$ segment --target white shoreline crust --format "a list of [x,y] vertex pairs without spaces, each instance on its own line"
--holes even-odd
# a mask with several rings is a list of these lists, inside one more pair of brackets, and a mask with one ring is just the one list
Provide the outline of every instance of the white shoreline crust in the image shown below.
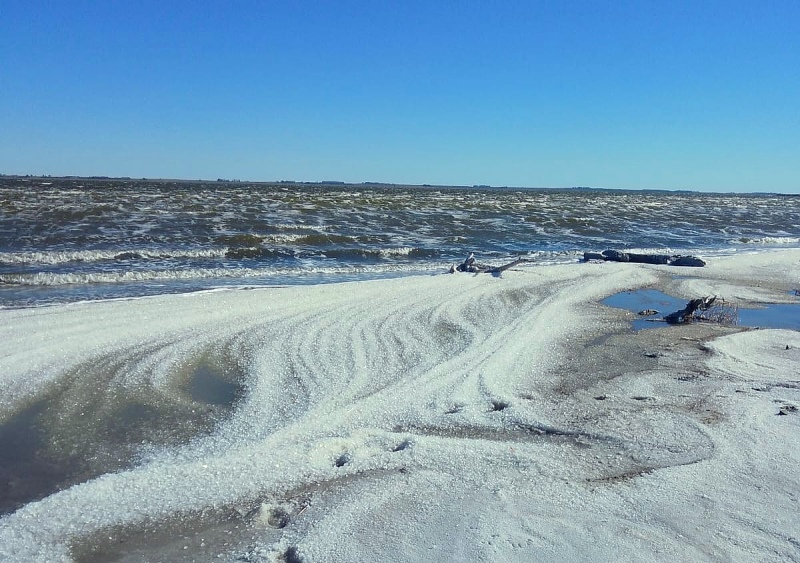
[[[500,276],[458,274],[317,286],[216,292],[0,311],[0,420],[7,421],[47,390],[101,374],[98,392],[112,400],[141,395],[164,410],[192,403],[183,390],[187,371],[202,358],[223,357],[243,376],[246,395],[216,428],[181,445],[141,448],[138,465],[57,492],[0,519],[0,560],[89,560],[104,553],[127,560],[245,558],[252,561],[347,561],[782,560],[800,560],[797,514],[800,507],[800,407],[800,331],[748,330],[692,325],[630,332],[630,314],[598,305],[602,298],[620,291],[656,286],[689,298],[714,294],[737,301],[799,302],[789,291],[800,285],[800,250],[716,259],[704,269],[681,269],[617,263],[519,267]],[[103,417],[74,393],[60,420],[66,429],[81,416]]]

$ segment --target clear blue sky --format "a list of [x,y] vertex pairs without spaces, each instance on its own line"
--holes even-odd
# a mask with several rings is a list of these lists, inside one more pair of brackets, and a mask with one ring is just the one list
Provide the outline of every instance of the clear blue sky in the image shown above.
[[262,180],[329,180],[510,186],[696,189],[707,191],[800,191],[800,1],[644,2],[510,1],[506,2],[364,1],[301,2],[297,1],[72,1],[52,2],[1,0],[0,5],[0,173]]

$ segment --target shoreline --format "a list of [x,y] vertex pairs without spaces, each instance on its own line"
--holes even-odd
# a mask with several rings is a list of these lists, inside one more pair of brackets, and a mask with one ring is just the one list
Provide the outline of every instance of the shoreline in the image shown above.
[[[19,295],[11,299],[8,305],[0,304],[0,311],[69,306],[95,303],[144,300],[155,298],[221,292],[251,291],[369,282],[385,280],[426,278],[454,273],[447,271],[455,265],[451,262],[442,262],[433,267],[425,268],[415,267],[406,271],[391,270],[354,274],[332,274],[316,273],[308,276],[299,274],[277,275],[276,279],[260,283],[244,278],[233,284],[212,285],[190,289],[175,287],[166,292],[162,286],[156,289],[121,289],[129,282],[103,282],[62,286],[52,286],[57,289],[63,287],[67,288],[61,299],[48,297],[36,302],[21,302]],[[708,284],[702,285],[703,276],[692,276],[691,268],[667,266],[653,270],[662,272],[665,278],[664,291],[673,297],[691,299],[694,290],[707,295],[715,291]],[[741,294],[734,292],[731,299],[745,303],[749,302],[777,304],[792,304],[797,302],[794,298],[800,296],[800,280],[784,295],[770,292],[769,281],[765,290]],[[752,257],[790,252],[800,252],[800,248],[784,248],[735,253],[719,251],[719,254],[703,254],[712,264],[719,260],[725,261],[734,258],[745,260]],[[547,268],[583,264],[588,268],[599,265],[576,259],[581,253],[576,251],[570,259],[561,261],[529,259],[516,270]],[[739,292],[748,285],[742,281],[739,287],[717,283],[717,289]],[[0,289],[17,290],[21,287],[13,284],[2,285],[0,280]],[[69,291],[76,291],[87,293],[82,297],[66,297]],[[29,286],[26,290],[37,292],[42,290],[44,286]],[[508,262],[493,260],[491,266],[500,267]],[[696,290],[685,286],[686,280],[696,285]],[[8,299],[8,295],[0,291],[0,295]]]
[[[152,450],[137,468],[103,476],[28,505],[0,521],[0,555],[65,557],[73,544],[77,560],[107,560],[115,555],[188,560],[222,554],[267,562],[291,554],[303,561],[344,561],[382,554],[395,560],[523,560],[530,557],[553,561],[573,558],[653,560],[778,557],[800,559],[800,543],[787,516],[798,510],[799,458],[793,446],[800,432],[800,417],[788,407],[800,405],[800,382],[788,376],[800,367],[800,331],[693,324],[632,331],[629,312],[602,306],[598,301],[608,293],[649,286],[695,298],[705,289],[730,291],[743,302],[799,302],[788,293],[797,283],[798,250],[720,260],[675,279],[675,268],[614,264],[579,264],[505,272],[502,277],[458,275],[343,283],[335,286],[270,288],[268,292],[216,292],[5,311],[0,376],[9,387],[0,404],[2,417],[63,376],[58,366],[98,366],[98,356],[123,354],[122,365],[109,375],[123,394],[144,383],[166,403],[184,400],[174,389],[174,367],[204,350],[225,350],[246,372],[248,398],[212,432],[175,449]],[[181,527],[137,549],[135,531],[145,522],[169,522],[175,514],[207,514],[218,533],[202,529],[195,537]],[[150,342],[167,344],[157,367]],[[284,527],[274,526],[279,509],[287,514]],[[157,315],[168,306],[173,313],[168,320]]]

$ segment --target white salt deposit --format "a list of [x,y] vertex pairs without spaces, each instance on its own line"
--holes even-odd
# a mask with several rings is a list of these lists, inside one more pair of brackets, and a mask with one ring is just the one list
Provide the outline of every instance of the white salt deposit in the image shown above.
[[[582,353],[576,344],[622,316],[591,304],[612,293],[655,284],[668,270],[647,265],[607,263],[518,268],[501,276],[458,274],[318,286],[229,291],[0,311],[0,420],[6,421],[53,385],[95,376],[110,401],[142,392],[168,410],[190,402],[182,379],[198,358],[223,357],[245,376],[246,396],[215,429],[180,446],[148,446],[136,467],[104,475],[30,503],[0,520],[0,561],[71,560],[70,547],[109,529],[256,501],[247,548],[207,544],[198,559],[243,557],[251,561],[551,561],[800,560],[800,453],[800,416],[790,407],[800,407],[800,338],[797,331],[762,330],[729,334],[709,343],[691,384],[681,380],[681,363],[605,381],[602,366],[580,376],[581,390],[570,394],[561,387],[566,356]],[[753,287],[784,297],[797,281],[797,251],[723,259],[705,269],[681,271],[686,289]],[[81,400],[62,422],[81,414]]]
[[777,303],[798,302],[788,291],[776,291],[776,288],[793,289],[800,289],[800,250],[787,250],[773,252],[751,253],[734,256],[720,256],[710,261],[698,277],[690,276],[677,280],[675,284],[679,292],[688,298],[710,295],[719,295],[733,301],[747,301]]

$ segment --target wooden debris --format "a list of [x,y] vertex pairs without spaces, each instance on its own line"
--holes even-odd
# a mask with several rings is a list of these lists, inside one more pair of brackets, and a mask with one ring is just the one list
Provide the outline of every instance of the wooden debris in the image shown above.
[[638,312],[639,317],[640,316],[651,316],[659,314],[659,311],[654,309],[646,309]]
[[666,315],[663,320],[671,324],[685,324],[695,321],[712,322],[727,325],[734,325],[738,323],[738,307],[720,298],[708,296],[710,297],[694,299],[688,302],[684,309]]
[[671,255],[647,254],[632,253],[615,250],[606,250],[601,253],[591,252],[584,252],[584,261],[601,260],[605,261],[626,262],[679,266],[694,267],[701,267],[705,266],[705,262],[699,258],[691,256]]
[[684,309],[669,314],[664,317],[665,321],[671,324],[675,324],[688,323],[692,321],[697,310],[707,308],[706,302],[707,304],[713,303],[714,298],[699,298],[689,301]]
[[458,265],[452,265],[449,270],[449,273],[463,272],[472,273],[487,273],[497,275],[510,268],[525,262],[532,261],[524,258],[519,258],[509,263],[499,266],[491,266],[477,263],[472,252],[467,259],[462,263]]

